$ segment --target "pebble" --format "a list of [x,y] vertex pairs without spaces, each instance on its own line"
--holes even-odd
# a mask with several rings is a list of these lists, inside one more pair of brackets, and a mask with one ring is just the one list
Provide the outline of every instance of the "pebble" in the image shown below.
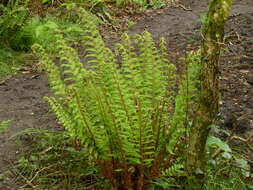
[[249,84],[253,85],[253,73],[248,73],[250,74],[246,75],[246,79]]

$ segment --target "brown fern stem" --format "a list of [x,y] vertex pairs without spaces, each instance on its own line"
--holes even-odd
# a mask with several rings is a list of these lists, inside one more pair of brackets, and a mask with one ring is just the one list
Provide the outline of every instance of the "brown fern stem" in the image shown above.
[[164,109],[165,101],[163,101],[163,104],[161,109],[158,108],[158,113],[160,114],[157,114],[161,117],[159,119],[159,123],[157,127],[157,132],[155,146],[155,151],[157,151],[158,146],[160,138],[160,132],[161,128],[162,116]]

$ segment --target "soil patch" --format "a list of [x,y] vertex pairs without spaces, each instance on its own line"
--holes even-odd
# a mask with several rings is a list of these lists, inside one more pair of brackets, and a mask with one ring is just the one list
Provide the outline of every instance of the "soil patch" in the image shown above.
[[[226,39],[220,65],[222,98],[220,112],[224,127],[231,128],[233,124],[238,118],[236,132],[239,136],[246,137],[253,132],[253,39],[253,0],[234,0],[231,13],[226,30]],[[7,133],[0,135],[0,173],[6,171],[10,165],[15,163],[23,145],[26,146],[28,141],[22,140],[21,145],[17,146],[15,139],[8,139],[14,134],[28,128],[54,128],[58,126],[54,116],[49,110],[49,106],[42,98],[50,95],[49,85],[44,74],[32,73],[27,74],[19,74],[0,81],[0,121],[5,120],[12,120],[11,124]],[[159,10],[152,13],[138,22],[135,26],[130,29],[128,33],[140,33],[145,30],[150,31],[157,43],[160,37],[165,37],[168,45],[168,52],[174,61],[179,57],[185,56],[185,52],[199,47],[201,40],[200,30],[201,24],[199,20],[201,14],[207,11],[208,0],[186,0],[181,2],[181,6]],[[8,183],[8,185],[0,179],[0,190],[11,189],[12,184]],[[116,39],[105,38],[110,47]],[[249,159],[253,160],[252,153]]]

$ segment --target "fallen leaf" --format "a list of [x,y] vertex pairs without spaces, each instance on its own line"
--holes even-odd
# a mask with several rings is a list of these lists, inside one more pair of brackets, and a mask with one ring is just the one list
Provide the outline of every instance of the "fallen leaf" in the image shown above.
[[22,74],[30,74],[32,72],[30,71],[23,71]]
[[31,68],[29,67],[22,66],[20,67],[12,67],[13,70],[20,71],[31,71]]
[[240,70],[238,71],[245,74],[251,72],[248,70]]

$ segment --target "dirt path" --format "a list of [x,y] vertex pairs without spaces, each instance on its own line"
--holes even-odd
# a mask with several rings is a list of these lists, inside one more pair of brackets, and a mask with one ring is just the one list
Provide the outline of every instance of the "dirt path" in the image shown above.
[[[237,133],[246,136],[253,131],[253,33],[253,0],[234,0],[231,14],[226,31],[226,42],[229,52],[223,54],[221,60],[221,86],[223,94],[221,109],[221,118],[224,122],[224,126],[230,128],[235,119],[246,114],[245,118],[239,121]],[[42,97],[50,95],[49,87],[46,78],[43,74],[32,73],[30,74],[20,74],[12,77],[0,83],[0,121],[5,120],[12,120],[9,130],[6,134],[0,134],[0,173],[5,171],[11,163],[15,163],[18,153],[22,150],[18,148],[14,140],[9,140],[9,137],[18,132],[28,128],[54,128],[57,124],[54,115],[49,112],[48,106]],[[152,33],[155,40],[157,40],[161,37],[165,37],[168,43],[170,55],[174,57],[184,56],[184,51],[197,48],[201,41],[200,28],[201,25],[199,19],[201,14],[206,11],[208,2],[207,0],[186,0],[180,4],[184,5],[177,8],[172,8],[164,9],[148,16],[131,28],[130,33],[140,33],[146,30]],[[5,182],[0,179],[0,190],[7,190]],[[25,144],[25,140],[21,141]]]

